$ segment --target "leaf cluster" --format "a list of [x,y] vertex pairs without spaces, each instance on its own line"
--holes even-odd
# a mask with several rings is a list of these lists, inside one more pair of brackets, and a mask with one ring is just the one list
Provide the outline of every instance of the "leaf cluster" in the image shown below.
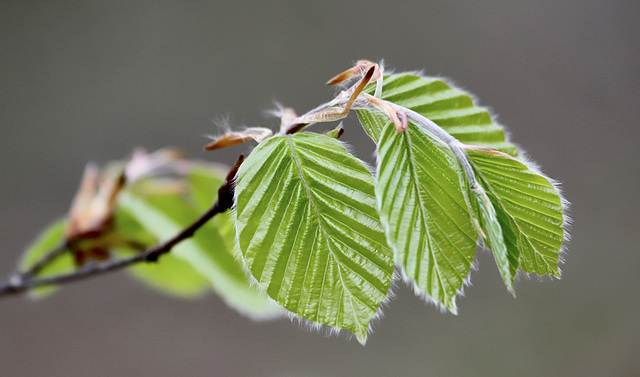
[[[239,168],[235,181],[235,210],[201,226],[192,238],[181,242],[157,264],[134,264],[128,270],[135,278],[168,294],[191,297],[213,289],[231,306],[247,315],[263,317],[282,311],[320,326],[351,331],[364,344],[372,322],[386,299],[397,265],[400,277],[412,285],[418,295],[446,310],[457,313],[456,299],[467,282],[478,246],[491,250],[507,290],[515,295],[513,283],[518,272],[560,276],[558,262],[566,236],[566,207],[556,183],[525,159],[485,108],[477,106],[470,95],[441,79],[414,73],[386,74],[382,66],[362,60],[330,81],[331,85],[356,80],[328,102],[300,116],[288,108],[280,109],[281,127],[275,135],[270,129],[257,127],[225,134],[206,146],[210,151],[254,139],[258,145]],[[130,160],[103,169],[89,168],[67,218],[56,221],[26,252],[20,268],[33,276],[52,276],[84,265],[134,254],[177,233],[211,205],[216,188],[225,182],[224,174],[216,165],[185,159],[165,150],[151,154],[139,152]],[[340,120],[354,109],[362,126],[378,149],[374,174],[338,140],[343,131],[341,125],[323,134],[305,131],[314,123]],[[65,252],[54,258],[48,253],[60,241]],[[36,296],[52,292],[52,286],[31,290]]]

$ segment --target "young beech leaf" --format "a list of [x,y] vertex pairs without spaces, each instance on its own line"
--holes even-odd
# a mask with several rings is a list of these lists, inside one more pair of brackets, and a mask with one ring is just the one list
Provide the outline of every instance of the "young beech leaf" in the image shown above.
[[[199,296],[211,290],[211,284],[207,278],[202,275],[187,261],[175,256],[170,252],[162,257],[161,263],[138,263],[127,268],[127,272],[143,283],[148,285],[158,291],[173,296],[184,298],[191,298]],[[157,242],[156,238],[150,234],[139,222],[120,205],[115,216],[116,223],[115,228],[121,235],[146,245],[152,245]],[[127,257],[140,251],[120,247],[116,251],[117,257]]]
[[[228,171],[228,167],[216,166],[208,163],[206,164],[195,164],[186,176],[189,187],[191,201],[199,214],[205,211],[215,202],[218,189],[223,182]],[[215,216],[216,217],[209,221],[215,225],[223,239],[228,250],[232,252],[235,258],[237,252],[235,232],[235,216],[230,213],[230,211],[226,211]]]
[[[381,98],[382,99],[412,110],[436,123],[440,127],[464,144],[484,146],[499,150],[514,156],[518,153],[515,146],[506,140],[504,130],[497,124],[493,122],[487,109],[474,105],[471,95],[447,83],[440,78],[430,77],[425,77],[410,73],[401,73],[384,76]],[[391,121],[386,115],[376,111],[358,109],[357,113],[362,125],[376,143],[379,139],[383,126]],[[376,86],[373,82],[364,90],[370,94],[374,94]]]
[[[190,263],[170,253],[162,257],[162,263],[141,263],[135,264],[127,269],[129,273],[141,282],[149,286],[162,293],[180,298],[194,298],[202,295],[210,291],[211,285],[209,280],[196,271]],[[116,254],[122,257],[132,255],[125,250],[118,250]]]
[[[171,255],[189,264],[196,273],[206,278],[210,285],[227,304],[241,313],[254,317],[271,317],[278,311],[266,302],[266,297],[255,287],[251,287],[246,276],[239,263],[234,258],[230,250],[226,248],[224,241],[213,224],[206,224],[191,238],[182,242],[171,251]],[[154,197],[143,197],[129,191],[122,193],[118,204],[136,219],[145,230],[161,241],[176,234],[195,219],[200,214],[188,206],[178,197],[171,195],[166,195]],[[158,284],[159,280],[154,277],[152,284]],[[158,274],[162,274],[164,270],[158,270]],[[159,263],[165,263],[162,258]],[[137,275],[143,278],[147,275]]]
[[207,210],[214,202],[216,198],[218,189],[223,182],[227,173],[228,168],[216,167],[212,167],[211,164],[194,164],[185,177],[189,186],[190,198],[197,211],[201,213]]
[[[509,248],[506,243],[510,241],[510,245],[514,245],[511,238],[506,238],[503,232],[511,230],[508,224],[504,224],[505,218],[502,208],[494,206],[495,200],[495,196],[486,194],[483,189],[482,194],[475,191],[472,193],[475,200],[477,200],[477,220],[481,228],[485,246],[491,250],[494,256],[495,261],[505,285],[510,293],[515,296],[515,292],[513,284],[518,267],[518,249],[513,247]],[[503,219],[503,223],[499,222]]]
[[387,237],[395,252],[395,260],[403,269],[405,277],[415,282],[416,292],[423,292],[455,313],[456,309],[455,299],[468,275],[475,253],[478,236],[474,227],[469,209],[461,188],[466,186],[462,172],[457,161],[445,144],[431,138],[422,128],[410,121],[405,132],[399,133],[390,121],[382,130],[379,141],[376,193],[380,204],[380,215],[387,232]]
[[474,166],[475,174],[487,192],[495,209],[503,230],[509,254],[518,257],[519,267],[528,273],[560,275],[558,268],[559,255],[565,236],[564,229],[566,222],[564,218],[562,200],[557,189],[549,179],[524,163],[506,154],[490,149],[469,146],[466,150]]
[[239,244],[246,265],[255,279],[271,298],[294,314],[319,324],[325,324],[337,329],[346,329],[355,334],[361,343],[365,342],[369,323],[376,314],[382,301],[386,298],[393,271],[393,257],[386,240],[376,207],[374,179],[363,163],[348,153],[338,141],[326,136],[302,132],[293,135],[276,136],[260,144],[245,161],[239,170],[236,190],[237,200],[236,222]]
[[[448,169],[460,169],[462,180],[459,187],[449,189],[462,192],[474,228],[482,237],[486,246],[492,250],[501,275],[509,291],[513,294],[513,281],[518,269],[541,274],[559,275],[557,267],[559,253],[565,238],[562,200],[553,182],[515,157],[517,153],[515,146],[507,141],[503,130],[492,122],[487,111],[474,105],[469,95],[436,79],[403,73],[385,77],[379,102],[393,105],[393,111],[407,117],[412,125],[429,137],[433,145],[440,145],[443,154],[453,157]],[[377,109],[362,107],[358,114],[363,127],[379,145],[379,173],[387,166],[385,143],[389,142],[392,123],[388,115]],[[423,203],[434,202],[440,204],[439,198],[430,193],[441,186],[430,182],[425,177],[442,175],[442,167],[427,161],[427,166],[424,174],[417,177],[414,181],[422,183],[429,194],[422,196]],[[402,213],[408,207],[398,199],[394,205],[386,203],[385,197],[381,197],[381,218],[389,230],[401,225],[401,217],[389,217],[395,212]],[[437,157],[433,150],[413,145],[404,157],[410,160],[413,168],[425,158],[430,159]],[[412,243],[408,250],[419,253],[430,248]],[[425,280],[439,282],[440,275],[430,270]],[[460,253],[454,248],[442,252],[448,259]],[[396,257],[407,268],[402,252],[396,249]],[[416,132],[410,130],[405,140],[411,140]],[[403,237],[394,240],[393,233],[388,233],[392,245]],[[366,90],[372,94],[377,87],[371,84]],[[385,177],[380,173],[378,187],[382,184]],[[400,151],[390,153],[396,158]],[[392,167],[391,172],[398,174]]]
[[[64,241],[64,234],[67,223],[67,218],[61,218],[48,225],[46,229],[30,244],[24,252],[20,264],[20,270],[25,271],[32,267],[35,263],[47,253],[55,248]],[[37,273],[35,277],[44,277],[66,272],[71,272],[75,267],[73,258],[70,252],[65,252]],[[29,291],[29,295],[34,298],[38,299],[45,298],[59,289],[55,286],[44,286],[34,288]]]

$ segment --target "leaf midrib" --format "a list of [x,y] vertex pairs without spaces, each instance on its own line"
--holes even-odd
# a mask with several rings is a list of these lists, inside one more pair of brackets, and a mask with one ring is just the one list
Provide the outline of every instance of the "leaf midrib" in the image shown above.
[[[349,292],[349,300],[350,304],[357,328],[357,330],[360,334],[362,326],[359,321],[359,317],[355,313],[357,312],[353,302],[354,295],[347,289],[344,280],[342,270],[334,251],[333,251],[329,242],[328,243],[329,238],[328,234],[322,222],[322,219],[319,211],[311,194],[311,190],[308,185],[304,177],[302,165],[298,158],[295,148],[294,142],[292,140],[292,136],[286,136],[287,144],[288,145],[294,162],[297,168],[300,181],[305,189],[310,203],[315,210],[318,221],[318,225],[324,235],[328,250],[330,254],[329,257],[336,259],[336,267],[337,267],[343,292]],[[322,303],[322,295],[324,290],[326,275],[326,270],[330,261],[328,257],[323,278],[323,284],[321,290],[319,303]]]
[[[407,155],[409,162],[409,167],[411,176],[414,182],[413,187],[412,187],[418,200],[418,205],[423,223],[425,227],[427,235],[428,252],[433,255],[433,251],[430,228],[427,222],[426,210],[423,206],[422,201],[422,197],[417,183],[419,182],[416,172],[416,168],[413,161],[413,155],[411,149],[411,144],[408,130],[401,135],[407,146]],[[440,274],[439,268],[433,268],[438,277],[437,281],[441,291],[446,295],[447,295],[442,284],[442,278]],[[417,260],[420,266],[422,265],[422,260],[423,250],[419,250]],[[435,267],[439,266],[434,255],[433,262]]]

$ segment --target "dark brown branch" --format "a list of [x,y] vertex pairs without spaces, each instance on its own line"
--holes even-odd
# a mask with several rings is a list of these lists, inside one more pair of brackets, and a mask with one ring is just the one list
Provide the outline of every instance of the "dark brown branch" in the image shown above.
[[229,173],[225,181],[218,190],[218,197],[213,206],[190,225],[168,240],[131,257],[107,261],[78,268],[73,272],[35,279],[31,276],[39,271],[66,249],[66,245],[54,249],[25,273],[17,273],[6,282],[0,285],[0,297],[21,293],[38,286],[62,284],[96,276],[108,272],[118,270],[139,262],[155,262],[163,255],[167,253],[177,244],[193,236],[193,234],[218,213],[224,212],[233,206],[234,196],[234,189],[233,184],[237,171],[245,158],[241,155]]

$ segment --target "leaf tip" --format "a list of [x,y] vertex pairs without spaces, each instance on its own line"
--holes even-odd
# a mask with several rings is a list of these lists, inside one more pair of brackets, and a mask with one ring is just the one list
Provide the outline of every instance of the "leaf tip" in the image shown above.
[[365,346],[367,341],[367,333],[365,330],[364,332],[360,332],[356,334],[355,334],[358,341],[362,346]]

